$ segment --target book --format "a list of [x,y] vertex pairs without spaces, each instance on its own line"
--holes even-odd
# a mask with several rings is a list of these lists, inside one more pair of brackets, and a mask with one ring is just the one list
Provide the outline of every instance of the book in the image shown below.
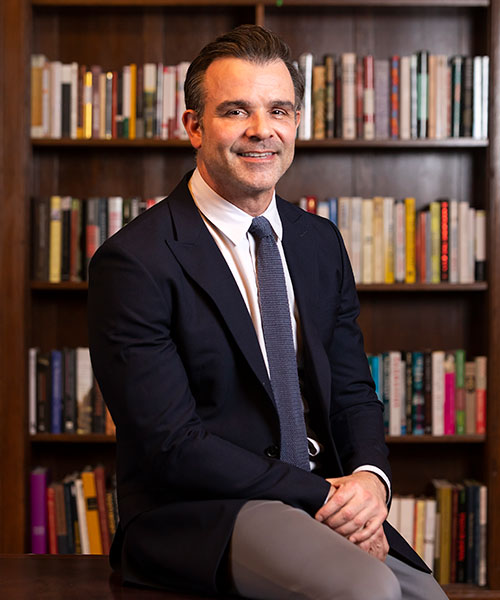
[[445,352],[444,365],[444,435],[451,435],[455,433],[455,383],[456,377],[455,356],[455,352],[451,351]]
[[77,433],[82,434],[87,434],[92,432],[92,400],[93,378],[92,370],[90,360],[90,356],[88,348],[80,347],[76,349],[76,392],[77,414]]
[[324,56],[325,76],[325,136],[328,138],[333,138],[335,133],[335,74],[336,68],[335,57],[331,53]]
[[445,355],[444,351],[437,350],[432,352],[432,434],[437,436],[444,435],[445,417],[444,409],[445,397],[445,380],[444,375],[445,369],[444,365]]
[[58,350],[52,350],[50,353],[50,409],[51,421],[50,432],[55,434],[62,433],[62,414],[63,392],[63,367],[62,352]]
[[100,527],[97,495],[95,478],[95,474],[91,467],[85,467],[81,474],[83,493],[86,515],[86,520],[89,544],[89,554],[102,554],[103,552]]
[[367,140],[373,140],[375,137],[375,100],[374,77],[374,58],[371,54],[363,57],[363,73],[364,77],[363,94],[363,138]]
[[54,283],[59,283],[61,279],[62,238],[62,224],[61,201],[61,197],[57,195],[50,196],[50,215],[49,244],[49,282]]
[[487,375],[487,356],[477,356],[475,359],[475,397],[476,419],[476,433],[481,434],[486,433],[486,419]]
[[94,469],[95,484],[100,530],[102,546],[102,550],[104,554],[109,554],[110,546],[110,539],[106,501],[106,490],[105,471],[103,465],[97,465]]
[[313,56],[311,52],[304,52],[299,57],[298,66],[304,78],[304,95],[302,103],[301,118],[298,130],[298,139],[305,140],[312,139],[313,130],[312,101],[312,84]]
[[391,66],[390,75],[390,137],[394,139],[398,139],[400,131],[399,129],[400,107],[399,101],[400,87],[400,57],[396,55],[392,55],[390,61]]
[[313,117],[313,139],[325,139],[326,135],[325,128],[326,102],[325,93],[326,95],[326,73],[324,65],[313,65],[312,82],[312,95]]
[[436,509],[437,521],[439,528],[439,555],[435,565],[435,575],[439,583],[443,585],[450,583],[451,550],[452,504],[452,486],[447,480],[441,479],[434,479],[433,482],[436,492]]
[[429,53],[424,50],[416,52],[417,62],[417,134],[419,138],[426,138],[428,131],[428,59]]
[[427,498],[425,501],[425,519],[424,540],[423,559],[429,568],[433,569],[434,567],[435,544],[436,534],[435,536],[436,528],[436,498]]
[[356,139],[356,106],[355,83],[356,61],[356,54],[351,52],[341,54],[342,91],[342,139]]
[[390,63],[388,59],[374,59],[375,91],[375,139],[387,139],[389,135],[390,95]]
[[82,480],[80,476],[75,476],[74,482],[75,488],[76,507],[77,509],[79,538],[80,542],[81,554],[90,554],[89,535],[87,525],[87,517],[84,493]]
[[475,382],[476,378],[476,366],[474,361],[466,361],[465,366],[465,432],[468,436],[476,433],[476,396],[475,392],[476,384]]
[[47,512],[47,495],[46,491],[48,482],[48,469],[45,467],[36,467],[30,471],[30,514],[31,552],[35,554],[46,554],[48,547]]
[[465,350],[461,349],[455,350],[455,432],[460,435],[466,434],[465,418],[466,404],[465,375],[465,358],[466,360]]
[[66,515],[66,508],[63,484],[60,482],[54,482],[53,484],[55,505],[56,526],[57,546],[57,554],[69,554],[70,551]]
[[47,504],[47,520],[48,542],[48,553],[53,554],[58,554],[57,540],[56,519],[55,496],[54,484],[50,483],[46,488]]

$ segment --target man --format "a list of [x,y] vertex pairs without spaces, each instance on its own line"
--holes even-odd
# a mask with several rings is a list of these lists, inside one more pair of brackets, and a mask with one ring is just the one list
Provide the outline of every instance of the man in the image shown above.
[[420,559],[385,521],[391,483],[383,430],[382,407],[375,394],[356,321],[359,310],[352,273],[339,232],[331,222],[306,213],[275,196],[275,185],[292,162],[304,82],[289,61],[289,50],[278,37],[257,26],[243,26],[209,44],[192,63],[185,83],[186,107],[183,122],[197,155],[197,170],[188,174],[166,200],[142,215],[103,245],[91,262],[89,286],[90,346],[95,373],[117,427],[117,469],[120,522],[110,559],[129,582],[211,594],[228,592],[251,598],[392,600],[398,598],[437,600],[445,596]]

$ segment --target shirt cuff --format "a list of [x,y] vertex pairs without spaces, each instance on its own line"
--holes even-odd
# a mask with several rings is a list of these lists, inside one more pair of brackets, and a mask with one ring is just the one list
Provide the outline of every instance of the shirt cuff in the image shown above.
[[391,497],[391,485],[389,479],[385,473],[379,468],[373,465],[363,465],[356,468],[353,472],[354,473],[361,471],[368,471],[373,473],[379,477],[385,485],[386,489],[386,504],[389,504]]

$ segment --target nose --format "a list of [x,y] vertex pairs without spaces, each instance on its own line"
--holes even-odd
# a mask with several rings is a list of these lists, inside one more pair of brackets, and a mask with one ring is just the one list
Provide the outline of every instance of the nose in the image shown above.
[[272,129],[269,116],[266,111],[256,111],[251,115],[245,134],[250,138],[255,138],[260,140],[272,137]]

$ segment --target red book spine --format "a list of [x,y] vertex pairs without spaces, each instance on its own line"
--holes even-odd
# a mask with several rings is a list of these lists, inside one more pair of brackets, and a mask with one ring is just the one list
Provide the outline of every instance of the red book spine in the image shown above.
[[52,486],[48,486],[47,491],[47,516],[48,530],[49,552],[51,554],[58,554],[56,527],[55,491]]
[[391,108],[390,133],[392,138],[399,138],[399,65],[400,61],[399,56],[391,56],[391,92],[390,96]]
[[441,242],[440,243],[440,277],[441,281],[445,282],[449,281],[449,200],[441,200],[440,223]]
[[317,210],[317,198],[314,196],[307,196],[306,199],[306,210],[311,213],[316,214]]

